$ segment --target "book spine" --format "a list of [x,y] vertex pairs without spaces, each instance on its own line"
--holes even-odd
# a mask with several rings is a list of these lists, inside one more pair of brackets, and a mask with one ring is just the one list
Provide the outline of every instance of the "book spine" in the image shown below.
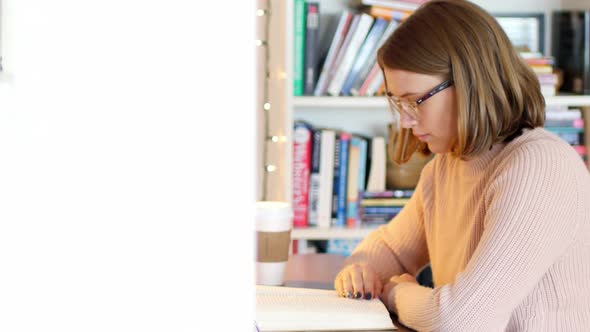
[[338,23],[337,28],[335,33],[323,66],[320,73],[319,78],[314,90],[314,96],[323,96],[326,92],[333,66],[339,51],[345,38],[353,17],[351,13],[345,10],[342,14]]
[[381,69],[378,63],[376,61],[375,63],[368,74],[366,79],[359,90],[358,96],[365,96],[367,95],[367,91],[372,82],[375,80],[378,75],[381,75]]
[[338,209],[339,180],[340,176],[340,167],[341,135],[338,133],[335,138],[335,146],[333,159],[334,161],[333,168],[334,166],[333,175],[334,175],[333,180],[332,200],[331,213],[332,220],[334,220],[333,224],[336,224]]
[[373,192],[380,192],[385,191],[386,167],[386,161],[385,152],[386,146],[384,137],[377,136],[372,139],[372,149],[371,166],[369,175],[369,179],[367,185],[367,190]]
[[380,18],[376,19],[356,57],[351,68],[350,72],[345,80],[341,91],[343,95],[347,96],[351,95],[351,89],[354,83],[361,72],[361,68],[363,68],[366,62],[370,61],[372,55],[376,53],[376,49],[387,25],[387,21],[383,19]]
[[321,141],[321,130],[314,130],[313,134],[312,153],[312,159],[310,180],[309,217],[309,226],[317,226],[318,222],[318,208],[320,189],[320,161],[321,153],[320,155]]
[[385,7],[405,10],[412,11],[416,10],[422,3],[427,1],[417,0],[406,0],[402,1],[390,0],[361,0],[364,5]]
[[362,200],[361,205],[366,206],[404,206],[409,202],[409,198],[378,198],[368,199],[366,198]]
[[382,86],[384,82],[383,73],[379,70],[379,71],[373,79],[369,86],[368,86],[366,91],[365,94],[367,96],[372,96],[376,95],[379,90]]
[[347,190],[347,206],[346,211],[347,215],[346,224],[350,229],[361,225],[357,224],[358,218],[359,188],[360,158],[361,140],[362,139],[356,136],[352,136],[349,147]]
[[359,177],[359,199],[362,198],[362,194],[366,188],[367,176],[368,143],[368,139],[362,139],[360,145],[360,154]]
[[354,216],[357,226],[361,224],[361,219],[359,206],[362,199],[363,193],[366,188],[367,161],[368,147],[368,142],[365,138],[360,140],[359,155],[359,159],[358,182],[358,190],[356,202],[356,210]]
[[551,119],[547,116],[545,123],[545,127],[568,127],[581,128],[583,129],[585,124],[584,119]]
[[369,14],[374,17],[381,18],[391,21],[391,20],[402,21],[408,18],[412,13],[412,11],[398,9],[376,6],[371,6],[369,10]]
[[[370,58],[361,69],[354,83],[350,90],[351,95],[356,96],[361,96],[360,91],[372,68],[376,66],[379,68],[377,62],[377,50],[375,50],[370,56]],[[384,43],[395,30],[399,24],[395,20],[391,20],[387,26],[378,43],[377,49],[383,45]]]
[[403,208],[404,207],[394,207],[396,206],[390,207],[376,207],[372,206],[370,207],[363,207],[363,211],[364,215],[381,214],[396,214],[400,213]]
[[311,168],[312,130],[310,126],[304,123],[295,123],[293,139],[294,145],[293,149],[294,153],[293,160],[293,213],[294,211],[293,223],[294,227],[307,227],[309,224],[308,220],[309,212],[309,184]]
[[319,4],[316,2],[310,2],[306,4],[307,8],[306,30],[305,67],[305,75],[304,95],[313,95],[316,81],[318,76],[319,46]]
[[306,21],[305,0],[294,0],[294,52],[293,56],[294,61],[293,66],[294,88],[294,96],[302,96],[304,91],[304,67],[305,45],[305,31]]
[[335,132],[332,130],[322,130],[321,139],[320,174],[320,192],[318,204],[318,227],[325,228],[329,227],[331,224],[331,212],[333,181],[333,168],[334,160],[333,158],[335,146]]
[[338,191],[338,205],[336,225],[339,226],[345,226],[347,217],[346,213],[347,197],[347,188],[348,166],[349,151],[351,138],[351,135],[347,133],[342,133],[341,136],[340,153],[340,157]]
[[413,195],[414,191],[415,190],[407,189],[405,190],[396,190],[377,192],[373,192],[365,191],[363,194],[363,198],[369,199],[376,198],[409,198]]
[[336,74],[340,69],[343,59],[346,54],[349,47],[352,39],[361,19],[361,14],[355,14],[352,18],[349,29],[347,31],[341,47],[331,68],[330,67],[329,78],[326,83],[326,87],[325,94],[327,94]]
[[328,88],[328,94],[334,96],[338,96],[340,93],[345,80],[351,69],[354,60],[362,44],[365,39],[374,20],[374,18],[367,14],[362,13],[358,25],[352,36],[350,43],[336,72]]

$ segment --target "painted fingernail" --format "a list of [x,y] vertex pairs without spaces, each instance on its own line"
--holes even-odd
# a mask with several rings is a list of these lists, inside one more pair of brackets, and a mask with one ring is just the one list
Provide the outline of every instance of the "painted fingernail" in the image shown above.
[[363,296],[362,295],[360,292],[356,292],[355,294],[355,298],[358,299],[359,299]]
[[353,298],[353,294],[352,291],[348,291],[347,296],[349,298]]
[[372,298],[372,294],[371,292],[367,292],[365,295],[365,299],[367,300],[371,300]]

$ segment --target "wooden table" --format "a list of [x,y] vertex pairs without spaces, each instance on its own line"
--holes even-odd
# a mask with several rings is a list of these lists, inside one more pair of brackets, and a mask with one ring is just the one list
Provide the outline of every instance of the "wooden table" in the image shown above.
[[324,289],[334,289],[333,283],[336,276],[343,264],[345,256],[333,254],[304,254],[300,255],[291,255],[288,260],[285,279],[285,286],[290,287],[302,287]]
[[[334,289],[333,284],[335,277],[342,267],[345,256],[332,254],[304,254],[300,255],[291,255],[288,260],[285,278],[285,286],[290,287],[300,287],[326,289]],[[398,331],[408,332],[413,330],[402,325],[394,315],[391,319],[398,328]]]

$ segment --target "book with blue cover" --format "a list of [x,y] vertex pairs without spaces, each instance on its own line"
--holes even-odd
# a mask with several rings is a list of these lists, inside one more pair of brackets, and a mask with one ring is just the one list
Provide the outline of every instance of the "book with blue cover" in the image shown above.
[[337,211],[336,226],[346,226],[346,222],[347,216],[346,212],[347,204],[347,192],[348,170],[349,148],[350,148],[351,134],[349,133],[341,133],[340,138],[340,158],[339,169],[338,188]]
[[346,79],[341,91],[342,94],[347,96],[351,95],[351,89],[356,81],[366,63],[372,59],[371,55],[375,54],[378,46],[378,43],[387,27],[388,23],[385,19],[377,18],[370,30],[353,63],[353,65]]

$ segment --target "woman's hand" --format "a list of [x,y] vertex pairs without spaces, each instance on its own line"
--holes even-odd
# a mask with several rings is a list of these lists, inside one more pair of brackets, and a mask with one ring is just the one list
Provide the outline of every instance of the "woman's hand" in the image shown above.
[[[418,283],[414,276],[407,273],[397,276],[391,277],[384,287],[380,298],[389,310],[397,313],[397,311],[394,303],[389,303],[389,295],[392,289],[400,283],[408,282],[418,284]],[[392,302],[395,300],[391,298]]]
[[367,264],[363,263],[356,263],[347,266],[339,272],[335,279],[334,286],[338,294],[343,297],[359,299],[363,298],[369,300],[377,297],[381,294],[382,288],[382,282],[376,271]]

